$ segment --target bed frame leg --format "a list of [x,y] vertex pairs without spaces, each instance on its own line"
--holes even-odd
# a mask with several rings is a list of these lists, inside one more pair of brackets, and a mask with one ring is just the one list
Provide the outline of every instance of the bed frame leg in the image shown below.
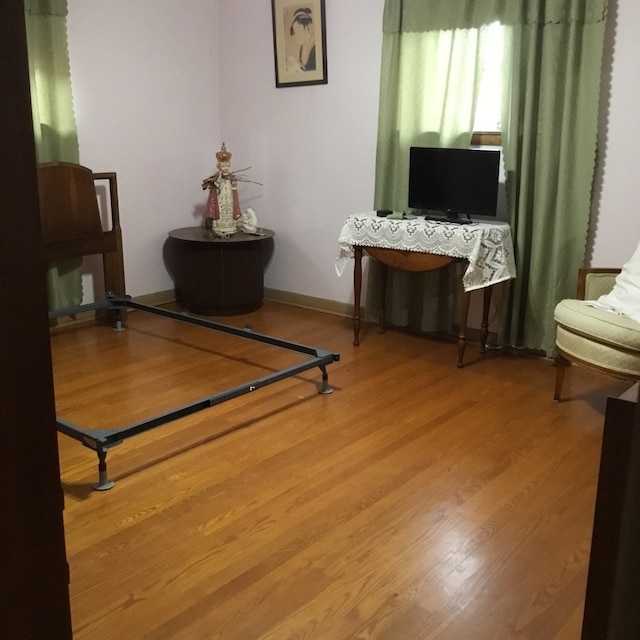
[[326,366],[322,365],[318,368],[320,368],[322,372],[322,380],[321,384],[319,388],[319,394],[330,394],[333,392],[333,388],[328,384],[328,376]]
[[119,308],[116,309],[116,314],[115,323],[113,329],[114,331],[119,332],[125,331],[125,328],[123,324],[122,317],[122,310]]
[[99,458],[98,471],[98,482],[93,484],[94,490],[103,491],[110,489],[115,485],[114,481],[108,479],[106,459],[107,450],[102,447],[98,446],[96,450]]

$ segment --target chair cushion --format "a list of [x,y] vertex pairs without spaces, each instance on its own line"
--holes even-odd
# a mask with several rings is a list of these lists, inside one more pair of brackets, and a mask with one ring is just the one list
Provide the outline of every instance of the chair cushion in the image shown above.
[[597,308],[588,302],[572,299],[561,300],[555,308],[554,317],[558,325],[556,340],[557,347],[566,354],[593,365],[626,374],[640,374],[640,323],[628,317],[609,311]]

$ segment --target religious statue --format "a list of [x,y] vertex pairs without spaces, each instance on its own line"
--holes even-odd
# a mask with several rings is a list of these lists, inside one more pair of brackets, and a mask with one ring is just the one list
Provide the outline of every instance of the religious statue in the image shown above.
[[211,236],[215,235],[226,239],[239,231],[249,234],[263,235],[257,224],[257,218],[255,212],[252,208],[248,208],[243,212],[240,208],[237,187],[239,181],[262,184],[249,179],[241,173],[249,168],[236,171],[230,171],[231,155],[223,141],[220,151],[216,153],[217,171],[211,176],[203,180],[202,185],[203,190],[209,189],[209,194],[204,216],[204,225],[207,234]]
[[205,212],[205,228],[207,232],[222,237],[228,237],[236,233],[238,222],[242,216],[239,204],[237,188],[238,177],[235,173],[230,171],[231,158],[232,154],[228,151],[223,141],[220,151],[216,153],[217,161],[216,165],[218,170],[211,176],[202,181],[202,189],[210,189]]

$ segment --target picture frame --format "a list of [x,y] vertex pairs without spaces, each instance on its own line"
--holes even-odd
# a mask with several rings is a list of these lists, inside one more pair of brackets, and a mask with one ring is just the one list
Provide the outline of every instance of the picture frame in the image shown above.
[[276,88],[310,85],[327,84],[326,28],[325,11],[325,0],[271,0],[272,10],[275,74]]

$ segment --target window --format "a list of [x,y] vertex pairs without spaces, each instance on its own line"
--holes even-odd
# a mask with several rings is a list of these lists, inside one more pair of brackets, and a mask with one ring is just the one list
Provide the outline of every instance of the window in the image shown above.
[[503,80],[504,35],[503,27],[499,22],[495,22],[482,28],[480,36],[483,40],[482,55],[480,62],[480,82],[477,100],[474,124],[474,134],[472,140],[473,145],[500,145],[501,115]]

